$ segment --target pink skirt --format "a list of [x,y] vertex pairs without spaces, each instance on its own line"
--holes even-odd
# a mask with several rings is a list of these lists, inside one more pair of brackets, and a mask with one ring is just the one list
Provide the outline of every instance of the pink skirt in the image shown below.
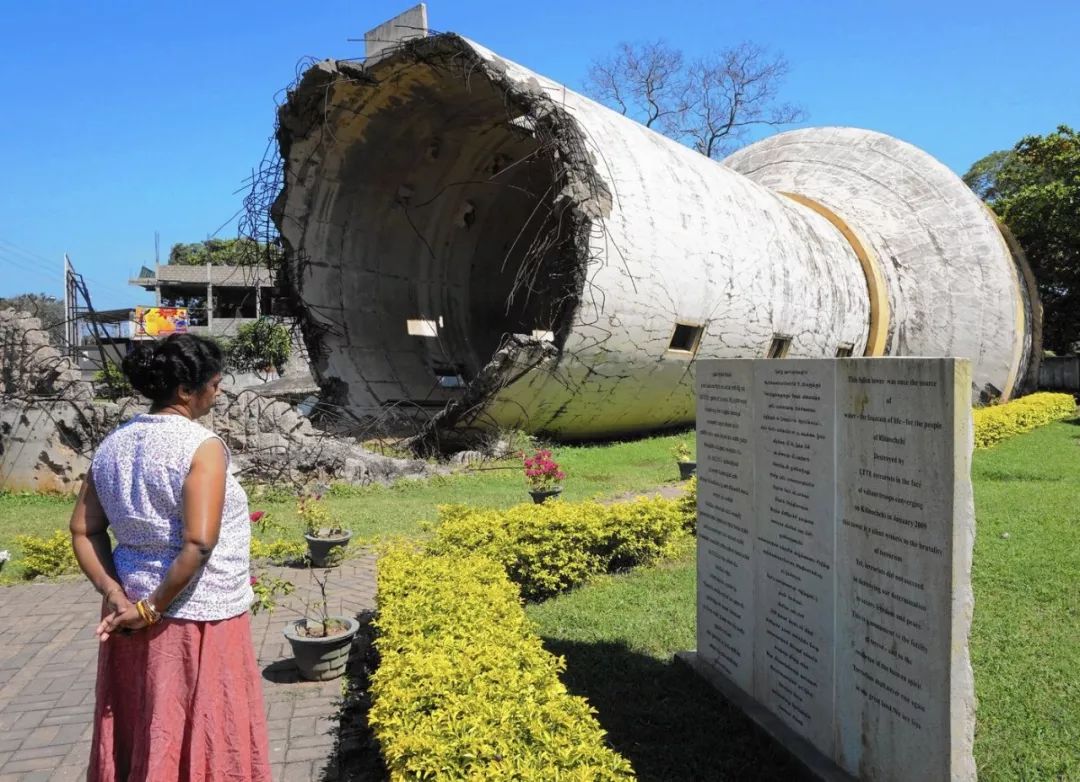
[[165,618],[160,624],[128,636],[114,635],[99,650],[94,733],[87,782],[194,782],[200,780],[228,780],[238,782],[270,782],[268,742],[260,675],[255,658],[249,616],[245,614],[225,620],[204,622]]

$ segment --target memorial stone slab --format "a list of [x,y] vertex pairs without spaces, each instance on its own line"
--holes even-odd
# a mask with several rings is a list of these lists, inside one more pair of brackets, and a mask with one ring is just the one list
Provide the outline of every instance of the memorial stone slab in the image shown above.
[[974,698],[967,643],[972,609],[970,573],[974,528],[970,468],[972,442],[969,363],[960,359],[712,360],[698,362],[698,650],[691,663],[825,778],[890,782],[975,779],[973,756]]

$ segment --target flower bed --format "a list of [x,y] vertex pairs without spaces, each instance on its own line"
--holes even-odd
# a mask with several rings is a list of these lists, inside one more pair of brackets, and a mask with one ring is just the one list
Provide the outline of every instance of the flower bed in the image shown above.
[[517,591],[500,565],[480,556],[436,556],[400,549],[384,554],[378,567],[379,636],[375,642],[382,661],[372,678],[369,722],[378,740],[392,780],[432,779],[459,780],[633,780],[630,764],[608,747],[592,708],[583,698],[569,694],[558,678],[565,662],[545,651],[526,618]]
[[462,505],[440,506],[440,522],[428,547],[430,554],[458,556],[473,553],[484,555],[502,566],[526,599],[543,599],[580,584],[593,575],[651,562],[668,551],[680,532],[693,530],[696,508],[692,499],[639,498],[632,501],[607,505],[592,501],[572,503],[522,504],[503,510],[475,509]]
[[975,409],[973,413],[974,419],[974,440],[976,448],[987,448],[1013,436],[1027,432],[1046,424],[1071,417],[1076,413],[1076,402],[1070,393],[1045,393],[1032,394],[1004,404]]

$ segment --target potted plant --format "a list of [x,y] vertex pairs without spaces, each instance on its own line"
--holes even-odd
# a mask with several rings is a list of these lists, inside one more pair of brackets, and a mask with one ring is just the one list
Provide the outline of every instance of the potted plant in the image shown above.
[[688,444],[684,441],[679,441],[672,450],[676,458],[680,474],[680,480],[687,480],[696,474],[697,463],[692,458],[693,454]]
[[535,504],[539,504],[561,493],[562,488],[558,483],[565,478],[565,474],[553,459],[551,450],[537,450],[533,456],[524,458],[523,462],[525,477],[530,488],[529,492]]
[[339,677],[345,672],[353,639],[361,626],[356,618],[329,615],[327,605],[326,584],[331,570],[326,569],[321,580],[312,568],[310,572],[312,580],[318,585],[321,600],[306,603],[304,617],[286,625],[283,632],[290,644],[300,676],[309,681],[325,681]]
[[311,564],[316,567],[326,567],[334,564],[342,552],[335,550],[347,545],[351,537],[351,532],[334,520],[323,504],[321,494],[302,496],[298,501],[297,512],[305,526],[304,538],[307,542]]

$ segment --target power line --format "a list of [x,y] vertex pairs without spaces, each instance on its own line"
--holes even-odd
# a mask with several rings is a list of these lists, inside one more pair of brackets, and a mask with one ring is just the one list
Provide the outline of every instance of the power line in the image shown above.
[[4,263],[12,267],[25,274],[29,274],[61,282],[63,281],[63,276],[56,272],[51,272],[46,269],[36,265],[31,264],[17,257],[5,256],[0,249],[0,262]]

